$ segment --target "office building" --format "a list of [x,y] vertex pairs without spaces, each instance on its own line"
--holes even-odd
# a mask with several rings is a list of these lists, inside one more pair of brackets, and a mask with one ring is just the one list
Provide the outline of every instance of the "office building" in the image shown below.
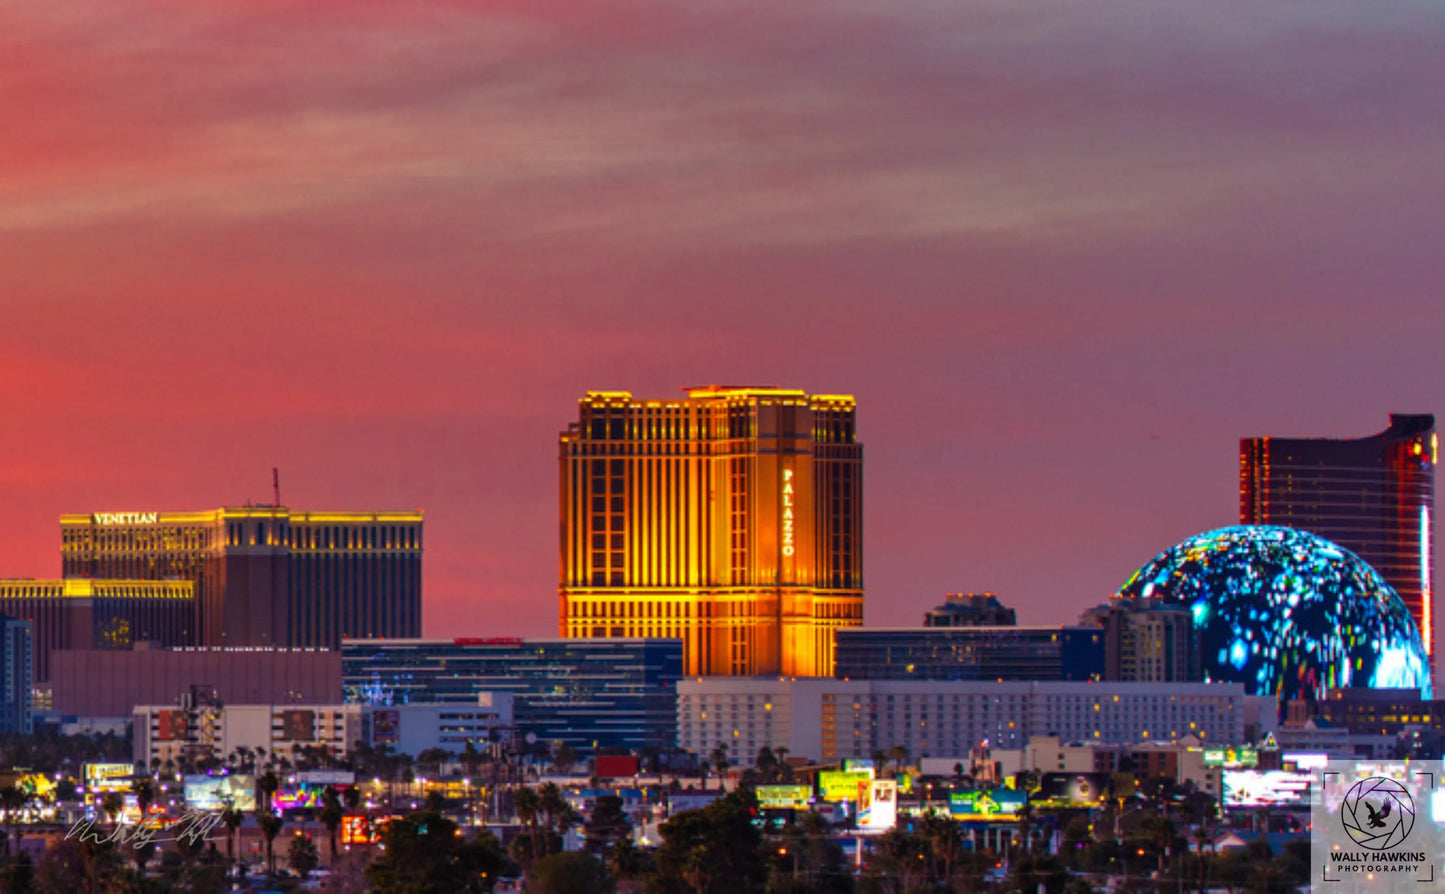
[[439,749],[460,755],[470,743],[478,753],[486,754],[492,745],[512,740],[515,729],[514,694],[505,692],[478,694],[471,704],[410,704],[391,707],[365,705],[361,720],[363,741],[373,747],[390,746],[395,753],[416,756],[429,749]]
[[1242,685],[1193,683],[916,681],[714,677],[685,679],[678,684],[678,730],[680,747],[705,755],[721,744],[728,749],[731,762],[750,764],[761,747],[787,747],[791,756],[830,762],[850,758],[867,758],[901,745],[914,758],[936,755],[964,755],[985,739],[996,749],[1022,749],[1033,736],[1055,736],[1063,741],[1108,744],[1179,741],[1188,735],[1207,742],[1240,743],[1252,711]]
[[560,634],[570,638],[625,637],[682,639],[687,674],[827,676],[833,670],[833,631],[863,623],[862,447],[856,437],[854,399],[780,388],[712,386],[688,389],[684,400],[640,400],[625,392],[589,392],[580,402],[579,418],[560,435],[561,519]]
[[341,652],[329,650],[252,647],[223,648],[191,647],[174,649],[139,648],[127,651],[83,652],[53,651],[50,662],[50,708],[59,715],[78,718],[128,718],[134,705],[166,705],[195,690],[210,694],[224,704],[323,704],[341,701]]
[[1117,599],[1084,612],[1079,624],[1102,629],[1104,642],[1104,680],[1141,682],[1202,681],[1203,675],[1198,632],[1191,608],[1156,599],[1143,598],[1124,600]]
[[32,694],[33,688],[32,625],[29,621],[0,613],[0,735],[27,735],[33,732]]
[[681,672],[682,644],[677,639],[526,639],[507,637],[476,637],[451,639],[347,640],[341,649],[345,701],[383,707],[419,704],[477,705],[481,694],[510,693],[514,699],[513,717],[521,737],[531,733],[537,743],[562,742],[587,753],[597,748],[668,748],[676,743],[676,684]]
[[1105,635],[1098,627],[958,627],[854,628],[838,630],[836,677],[858,679],[931,680],[1101,680],[1105,669]]
[[199,512],[107,512],[61,516],[62,564],[65,577],[185,580],[193,582],[199,607],[198,634],[186,645],[338,648],[343,636],[418,636],[421,630],[421,570],[423,517],[421,513],[295,512],[284,506],[246,506]]
[[1257,437],[1240,440],[1240,520],[1242,524],[1283,526],[1310,531],[1356,554],[1383,577],[1401,597],[1420,631],[1428,655],[1433,657],[1437,633],[1433,592],[1433,526],[1434,467],[1438,459],[1438,440],[1432,415],[1391,415],[1388,429],[1371,437],[1348,439]]
[[135,706],[132,712],[133,749],[135,761],[145,767],[174,766],[180,772],[209,765],[222,765],[244,748],[253,753],[262,748],[271,759],[288,761],[294,766],[307,749],[324,750],[340,756],[362,739],[362,706],[340,704],[226,705],[206,700],[188,700],[181,704]]
[[1015,609],[1005,607],[994,593],[954,593],[946,595],[946,601],[925,614],[924,625],[928,627],[955,627],[1012,626],[1017,624]]
[[71,578],[46,580],[26,579],[0,580],[0,610],[32,623],[33,680],[40,684],[49,683],[52,655],[59,650],[130,650],[137,643],[154,643],[166,646],[191,644],[196,630],[197,610],[194,585],[188,581],[124,580],[93,580]]

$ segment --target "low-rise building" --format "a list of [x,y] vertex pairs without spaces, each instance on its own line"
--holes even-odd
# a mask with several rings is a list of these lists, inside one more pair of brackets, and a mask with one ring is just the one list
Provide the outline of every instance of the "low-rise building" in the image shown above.
[[221,765],[244,748],[253,753],[262,748],[268,757],[295,762],[305,749],[327,749],[333,754],[343,754],[362,738],[363,706],[340,704],[234,705],[194,702],[190,704],[136,706],[132,712],[135,762],[148,766],[172,764],[178,768],[200,766],[210,761]]
[[681,671],[683,648],[680,639],[606,638],[538,639],[502,636],[435,639],[346,640],[341,648],[344,700],[379,707],[437,703],[475,705],[481,693],[512,693],[515,721],[523,736],[531,734],[537,742],[563,742],[578,751],[589,753],[599,748],[668,749],[676,744],[676,684]]
[[1053,735],[1063,742],[1114,744],[1179,741],[1190,736],[1207,742],[1243,742],[1247,712],[1243,685],[1230,683],[1159,684],[1123,683],[848,680],[806,678],[690,678],[678,684],[679,745],[705,755],[720,745],[728,749],[731,761],[752,760],[762,746],[787,747],[791,755],[826,761],[867,757],[902,746],[912,757],[966,754],[978,743],[987,739],[995,749],[1022,749],[1034,735]]
[[125,651],[54,651],[51,656],[51,710],[58,715],[77,718],[128,718],[134,706],[172,703],[196,689],[225,704],[331,703],[341,701],[341,653],[322,649],[296,649],[261,647],[160,649],[141,647]]
[[844,628],[837,631],[835,677],[854,679],[929,680],[1094,680],[1103,678],[1105,656],[1104,631],[1095,627],[1027,626],[936,626],[917,628]]
[[511,692],[480,693],[472,706],[456,703],[434,704],[411,704],[392,707],[366,706],[361,721],[362,739],[371,746],[391,745],[396,752],[415,756],[431,749],[439,749],[457,754],[463,752],[469,742],[479,751],[485,751],[488,744],[501,742],[511,736],[514,728],[514,697]]

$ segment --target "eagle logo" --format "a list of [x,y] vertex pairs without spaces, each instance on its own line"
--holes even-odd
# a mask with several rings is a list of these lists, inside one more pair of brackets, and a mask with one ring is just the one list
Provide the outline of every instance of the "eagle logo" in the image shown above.
[[1374,776],[1359,781],[1348,791],[1340,809],[1340,815],[1346,832],[1357,845],[1372,850],[1383,850],[1401,844],[1410,833],[1415,822],[1415,809],[1413,800],[1401,782],[1385,777]]

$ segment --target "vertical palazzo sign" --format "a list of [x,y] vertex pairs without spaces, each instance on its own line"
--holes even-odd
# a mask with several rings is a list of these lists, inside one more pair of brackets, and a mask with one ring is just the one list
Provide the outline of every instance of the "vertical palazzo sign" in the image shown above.
[[792,557],[795,553],[795,508],[794,469],[788,468],[783,471],[782,504],[782,517],[781,521],[782,543],[781,550],[784,557]]
[[778,581],[784,584],[792,584],[797,582],[795,559],[797,548],[797,524],[796,520],[798,511],[797,486],[794,469],[789,466],[782,469],[779,522],[778,526],[780,556],[778,562]]

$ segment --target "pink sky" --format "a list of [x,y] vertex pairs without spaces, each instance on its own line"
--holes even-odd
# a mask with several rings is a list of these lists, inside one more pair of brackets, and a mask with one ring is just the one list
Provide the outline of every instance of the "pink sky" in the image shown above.
[[0,575],[58,575],[60,512],[208,508],[270,498],[270,468],[281,466],[284,501],[300,509],[425,508],[427,633],[555,635],[557,436],[589,387],[671,397],[685,384],[743,381],[856,394],[866,457],[867,623],[913,624],[949,590],[994,589],[1029,622],[1070,621],[1177,539],[1237,519],[1237,438],[1251,434],[1358,436],[1382,430],[1389,412],[1444,412],[1442,242],[1445,238],[1445,8],[1438,3],[1240,2],[590,2],[582,3],[99,2],[0,6],[0,282],[6,349],[1,354]]

